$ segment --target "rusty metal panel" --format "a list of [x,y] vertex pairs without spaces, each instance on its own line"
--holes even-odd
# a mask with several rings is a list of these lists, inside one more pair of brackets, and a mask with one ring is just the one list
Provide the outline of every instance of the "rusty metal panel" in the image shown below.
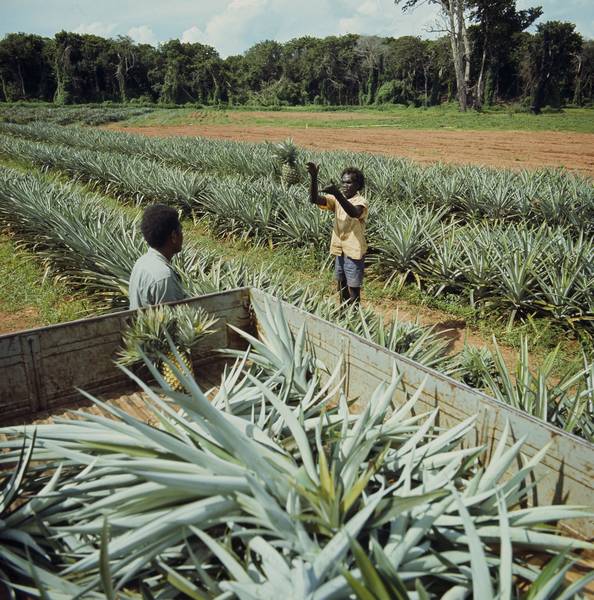
[[[128,319],[137,311],[124,311],[118,313],[0,336],[0,422],[6,423],[20,417],[25,422],[32,420],[36,412],[66,405],[80,397],[75,387],[95,394],[124,388],[130,385],[130,379],[112,362],[121,344],[122,331]],[[195,358],[198,363],[214,355],[214,350],[234,345],[241,348],[242,340],[229,336],[228,322],[240,328],[250,327],[249,290],[243,289],[197,297],[184,302],[202,307],[220,320],[215,324],[216,332],[206,337],[199,354]]]
[[[394,364],[403,377],[402,386],[395,401],[403,401],[407,394],[414,392],[426,380],[418,405],[421,411],[439,408],[440,414],[439,426],[450,427],[471,416],[476,416],[476,434],[466,442],[472,444],[485,444],[490,452],[500,439],[506,421],[510,422],[511,436],[514,440],[525,437],[523,452],[528,459],[550,443],[547,454],[535,472],[538,482],[534,500],[540,504],[548,504],[565,500],[571,504],[592,506],[594,465],[594,445],[583,439],[563,431],[434,370],[365,340],[345,330],[294,307],[258,290],[251,290],[252,305],[263,309],[266,301],[281,304],[291,330],[296,333],[304,322],[317,357],[332,368],[342,356],[345,362],[346,392],[350,399],[360,398],[363,404],[378,384],[390,378]],[[594,523],[590,520],[574,520],[569,526],[578,528],[581,535],[594,536]]]

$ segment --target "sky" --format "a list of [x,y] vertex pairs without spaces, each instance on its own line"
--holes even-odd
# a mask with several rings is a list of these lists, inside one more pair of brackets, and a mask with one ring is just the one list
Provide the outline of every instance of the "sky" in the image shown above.
[[[405,13],[390,0],[108,0],[0,0],[0,37],[11,32],[23,32],[51,36],[61,30],[90,33],[106,37],[129,36],[137,42],[155,45],[173,38],[186,42],[198,42],[214,46],[223,57],[242,53],[257,42],[269,39],[284,42],[295,37],[307,35],[320,37],[350,33],[385,36],[417,35],[424,38],[437,36],[430,31],[439,28],[439,11],[435,4],[426,0],[413,11]],[[539,21],[554,20],[571,21],[585,38],[594,39],[594,0],[517,0],[518,9],[541,4],[544,14]]]

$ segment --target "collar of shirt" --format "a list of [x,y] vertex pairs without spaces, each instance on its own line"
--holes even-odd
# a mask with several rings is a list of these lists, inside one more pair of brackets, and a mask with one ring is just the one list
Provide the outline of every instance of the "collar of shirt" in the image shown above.
[[153,256],[159,260],[166,263],[167,265],[171,267],[171,264],[169,260],[160,252],[156,249],[152,247],[149,247],[148,252]]
[[149,247],[148,253],[159,261],[165,263],[169,269],[170,269],[174,276],[178,281],[181,281],[181,277],[177,270],[169,260],[160,252],[153,247]]

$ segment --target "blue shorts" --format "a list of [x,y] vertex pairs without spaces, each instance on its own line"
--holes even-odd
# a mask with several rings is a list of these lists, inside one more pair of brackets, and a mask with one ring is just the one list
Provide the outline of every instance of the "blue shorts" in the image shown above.
[[346,280],[347,286],[353,288],[358,288],[362,287],[364,272],[364,257],[360,259],[353,259],[343,254],[344,255],[336,256],[335,265],[335,275],[337,280],[340,281]]

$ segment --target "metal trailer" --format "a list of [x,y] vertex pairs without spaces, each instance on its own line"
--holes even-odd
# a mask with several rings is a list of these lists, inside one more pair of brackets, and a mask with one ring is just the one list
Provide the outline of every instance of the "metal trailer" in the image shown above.
[[[257,325],[253,309],[265,309],[266,303],[281,305],[290,328],[295,334],[304,323],[317,357],[331,368],[342,358],[347,397],[364,402],[379,383],[390,379],[394,365],[403,376],[396,402],[401,401],[425,382],[418,405],[419,410],[439,409],[439,426],[450,427],[473,415],[477,417],[475,433],[469,444],[484,444],[490,454],[500,438],[506,421],[510,422],[512,442],[525,437],[523,452],[528,459],[549,443],[548,453],[535,472],[537,485],[534,490],[533,502],[543,505],[564,501],[570,504],[593,506],[594,445],[576,436],[558,429],[429,368],[379,346],[254,288],[242,288],[193,298],[185,302],[204,308],[218,318],[217,331],[205,339],[195,365],[196,371],[203,371],[216,360],[216,348],[245,348],[245,342],[227,324],[255,333]],[[95,395],[116,394],[130,389],[130,379],[114,366],[113,359],[121,343],[121,331],[134,310],[116,313],[0,336],[0,424],[32,422],[38,415],[57,411],[80,400],[79,388]],[[578,536],[594,538],[594,520],[574,520],[568,525]]]

